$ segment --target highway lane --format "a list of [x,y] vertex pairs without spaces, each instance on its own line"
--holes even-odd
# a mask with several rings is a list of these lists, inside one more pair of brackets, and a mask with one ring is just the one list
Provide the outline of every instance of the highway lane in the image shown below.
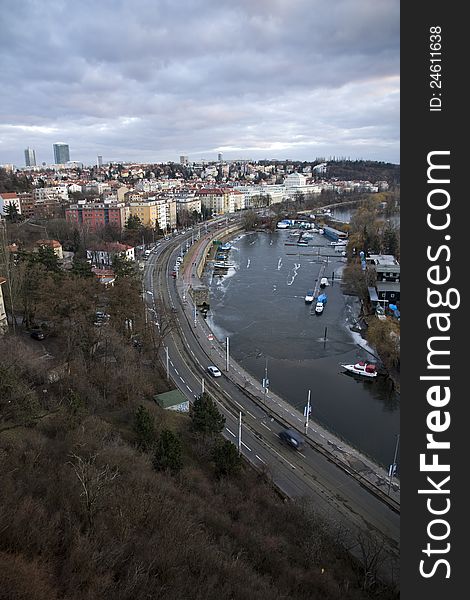
[[351,541],[355,536],[357,530],[374,531],[385,537],[392,554],[397,556],[399,544],[399,517],[382,502],[376,498],[332,462],[309,446],[301,454],[282,445],[277,434],[284,427],[250,399],[224,375],[216,381],[209,381],[206,367],[214,361],[201,346],[197,336],[202,334],[189,316],[178,296],[174,279],[169,276],[168,265],[173,265],[183,240],[178,240],[179,244],[173,251],[168,243],[152,256],[145,274],[145,289],[153,292],[163,304],[176,307],[179,330],[170,333],[165,340],[171,357],[171,374],[177,386],[187,395],[200,393],[204,376],[206,389],[218,399],[220,409],[227,418],[225,436],[237,443],[238,433],[238,410],[243,412],[242,452],[255,466],[268,470],[279,488],[292,497],[306,496],[314,499],[315,509],[330,520],[347,527],[351,532]]

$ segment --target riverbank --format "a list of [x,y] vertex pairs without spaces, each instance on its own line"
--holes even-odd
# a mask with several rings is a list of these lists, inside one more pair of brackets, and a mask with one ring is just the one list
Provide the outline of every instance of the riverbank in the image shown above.
[[[345,342],[337,341],[335,333],[327,342],[325,355],[312,363],[313,371],[305,364],[317,381],[316,389],[313,396],[314,409],[307,433],[312,439],[335,459],[341,461],[345,468],[356,473],[357,477],[365,477],[371,485],[376,486],[385,494],[390,484],[386,470],[372,458],[350,444],[346,437],[339,434],[338,427],[334,433],[317,419],[328,404],[324,402],[330,397],[330,391],[327,387],[323,396],[323,383],[334,379],[339,386],[338,395],[334,395],[335,403],[343,397],[346,402],[340,412],[343,421],[349,422],[354,419],[348,413],[358,407],[357,402],[364,403],[357,395],[362,389],[363,382],[358,382],[344,374],[334,375],[338,365],[334,358]],[[237,326],[236,331],[229,332],[232,352],[231,359],[231,372],[238,385],[249,394],[254,394],[263,404],[265,391],[262,387],[259,367],[264,367],[264,357],[258,360],[260,344],[268,343],[271,347],[270,370],[271,388],[269,392],[268,410],[303,432],[305,419],[302,414],[306,396],[294,404],[287,402],[277,390],[278,379],[275,373],[282,374],[281,379],[297,385],[297,375],[288,376],[290,371],[295,372],[299,365],[297,356],[293,356],[287,362],[279,355],[283,345],[282,338],[278,336],[279,346],[275,348],[265,337],[274,332],[272,327],[262,327],[262,332],[252,325],[246,307],[234,313],[226,305],[225,316],[229,319],[245,317],[245,324],[243,328]],[[225,332],[221,332],[210,317],[208,321],[201,319],[201,329],[200,342],[207,347],[207,353],[213,363],[225,371]],[[255,335],[245,344],[251,357],[247,355],[238,360],[237,339],[246,332]],[[234,246],[234,256],[241,238],[248,247],[256,240],[249,235],[229,236]],[[273,249],[272,244],[276,238],[276,234],[262,234],[262,238],[271,253]],[[375,399],[372,404],[367,400],[368,409],[373,420],[380,406]],[[365,430],[360,439],[370,438],[372,434],[366,418],[360,428]],[[394,480],[391,487],[391,495],[399,502],[399,482]],[[297,340],[304,346],[318,343],[315,339],[302,337]],[[336,286],[331,300],[334,306],[339,296],[339,286]],[[296,299],[295,304],[305,313],[305,304],[302,297],[300,301]],[[318,327],[328,319],[326,316],[324,321],[312,319],[311,325]],[[229,281],[233,281],[234,277],[227,279],[217,278],[223,288]],[[259,309],[263,306],[254,297],[249,306],[256,305]],[[210,287],[209,274],[206,270],[204,283]],[[276,270],[282,274],[283,268],[277,268],[279,264],[276,257]],[[374,433],[380,437],[382,428],[378,427]],[[355,345],[352,339],[348,346],[354,351]],[[219,232],[217,239],[228,239]],[[244,267],[250,272],[250,266],[248,260]],[[263,279],[254,272],[255,281]],[[395,426],[387,426],[386,430],[395,429]],[[375,391],[381,394],[380,386]],[[326,421],[332,420],[324,414]],[[263,286],[267,283],[264,275]],[[294,284],[289,290],[296,289]],[[292,353],[298,354],[298,348]],[[360,383],[359,389],[354,383]],[[210,343],[206,340],[214,338]],[[212,239],[206,243],[212,244]],[[307,260],[301,257],[301,262]],[[233,361],[234,356],[238,362]]]

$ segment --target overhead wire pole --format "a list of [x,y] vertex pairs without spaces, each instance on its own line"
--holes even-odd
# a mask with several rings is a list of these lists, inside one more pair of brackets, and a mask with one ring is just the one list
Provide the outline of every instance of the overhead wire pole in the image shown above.
[[228,373],[229,369],[229,338],[227,335],[226,340],[226,370]]
[[240,410],[239,414],[238,431],[238,450],[239,454],[241,454],[242,434],[242,413]]
[[311,406],[310,402],[311,396],[311,390],[309,390],[308,393],[308,399],[307,404],[304,410],[304,415],[306,419],[305,424],[305,431],[307,434],[308,430],[309,422],[309,417],[311,410]]
[[169,355],[168,346],[165,346],[166,361],[166,365],[167,379],[168,381],[170,379],[169,372]]
[[264,390],[264,401],[266,405],[267,398],[269,385],[268,372],[268,359],[266,356],[265,369],[265,376],[263,379],[262,386]]
[[392,479],[395,473],[397,467],[396,462],[399,444],[400,436],[400,434],[397,434],[397,440],[396,442],[394,455],[393,462],[390,466],[389,469],[389,481],[388,490],[387,494],[390,495],[390,491],[392,482]]

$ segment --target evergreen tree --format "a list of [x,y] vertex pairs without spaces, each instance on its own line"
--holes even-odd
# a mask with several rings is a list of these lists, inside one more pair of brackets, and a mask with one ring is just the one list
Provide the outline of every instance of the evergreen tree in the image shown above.
[[134,264],[121,255],[115,254],[112,259],[112,268],[117,278],[132,277],[136,275]]
[[195,400],[191,408],[190,417],[191,417],[194,430],[206,434],[218,434],[223,430],[225,423],[225,417],[219,413],[216,403],[212,399],[207,393],[204,393]]
[[140,405],[136,411],[134,418],[134,430],[137,435],[139,447],[144,450],[148,450],[153,445],[155,438],[155,428],[153,419],[149,411],[144,406]]
[[32,262],[42,264],[48,272],[58,273],[61,271],[58,257],[50,246],[40,246],[37,253],[33,253],[30,257]]
[[182,454],[182,445],[180,439],[171,430],[163,430],[156,445],[153,461],[153,465],[156,470],[165,471],[169,471],[174,474],[180,471],[183,465]]
[[72,267],[72,273],[77,276],[86,278],[94,276],[91,265],[89,264],[87,260],[79,258],[74,256]]
[[142,222],[140,218],[138,216],[134,215],[130,215],[127,220],[125,226],[126,229],[131,230],[137,230],[141,228],[142,226]]
[[216,473],[219,477],[231,475],[237,472],[241,465],[241,460],[237,449],[234,444],[227,440],[221,440],[214,448],[212,454],[216,469]]
[[7,222],[14,223],[21,221],[21,216],[15,204],[11,203],[8,203],[4,208],[5,218]]

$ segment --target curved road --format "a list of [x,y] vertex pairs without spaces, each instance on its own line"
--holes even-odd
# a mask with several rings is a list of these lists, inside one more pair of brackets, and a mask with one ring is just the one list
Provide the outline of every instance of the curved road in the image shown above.
[[[170,375],[177,386],[191,400],[205,389],[217,400],[220,409],[226,418],[225,437],[238,444],[238,426],[239,412],[243,414],[241,452],[254,466],[269,473],[274,483],[289,497],[310,498],[316,511],[339,528],[345,537],[348,549],[360,556],[359,534],[372,534],[379,545],[384,544],[384,561],[381,569],[384,575],[396,577],[398,570],[399,542],[399,515],[326,456],[308,445],[300,452],[288,448],[281,443],[277,433],[286,427],[249,396],[225,374],[215,380],[208,375],[207,366],[214,363],[213,352],[200,342],[204,334],[189,298],[180,299],[171,272],[182,245],[194,239],[194,232],[169,240],[151,253],[144,272],[144,296],[149,311],[153,316],[156,326],[165,317],[154,312],[160,306],[171,307],[177,325],[165,337],[169,360],[168,364]],[[188,269],[185,275],[188,288],[192,269]],[[203,245],[212,227],[197,243]],[[162,352],[162,363],[166,364],[166,353]]]

